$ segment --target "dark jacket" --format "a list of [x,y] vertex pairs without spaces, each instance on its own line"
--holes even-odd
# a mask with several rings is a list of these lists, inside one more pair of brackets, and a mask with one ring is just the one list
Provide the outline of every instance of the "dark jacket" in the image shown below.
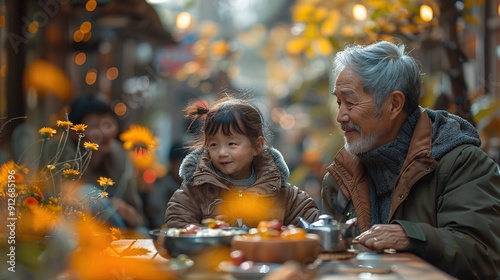
[[[412,252],[452,275],[462,279],[496,279],[500,274],[500,197],[500,175],[498,166],[476,144],[459,144],[451,146],[451,150],[446,150],[438,160],[433,159],[433,144],[436,140],[436,131],[442,123],[451,123],[456,127],[461,127],[445,114],[440,123],[436,121],[440,115],[434,111],[423,111],[416,126],[409,149],[394,190],[389,215],[389,223],[400,223],[412,241],[407,251]],[[369,183],[359,159],[342,150],[335,157],[324,178],[322,193],[323,212],[334,214],[335,218],[341,221],[357,216],[359,231],[364,231],[370,229],[370,208]],[[455,141],[453,136],[446,140],[450,142]]]
[[310,222],[316,221],[320,213],[314,201],[308,194],[287,182],[289,171],[281,154],[275,149],[266,149],[254,158],[253,165],[257,180],[252,186],[236,186],[230,181],[218,175],[213,168],[207,151],[199,149],[189,154],[183,161],[180,171],[183,182],[181,188],[174,193],[167,206],[166,215],[166,227],[181,228],[188,224],[201,224],[202,220],[208,218],[217,218],[222,214],[232,226],[245,226],[249,228],[257,227],[259,221],[278,219],[282,221],[284,225],[300,225],[296,219],[299,215]]

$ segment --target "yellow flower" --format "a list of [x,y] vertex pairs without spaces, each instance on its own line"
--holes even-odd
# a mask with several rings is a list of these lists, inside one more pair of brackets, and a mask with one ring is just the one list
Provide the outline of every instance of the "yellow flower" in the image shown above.
[[87,125],[85,124],[77,124],[75,125],[74,125],[70,128],[73,130],[77,132],[84,132],[87,127]]
[[100,193],[100,196],[101,198],[108,197],[109,193],[108,195],[108,192],[104,191]]
[[89,142],[85,142],[84,145],[85,149],[90,150],[92,150],[97,151],[99,146],[98,144]]
[[38,186],[33,186],[31,190],[32,196],[39,199],[39,200],[43,200],[44,198],[44,196],[41,190]]
[[46,166],[48,168],[46,169],[53,170],[55,169],[55,165],[50,164]]
[[64,170],[63,171],[63,176],[64,178],[72,180],[78,178],[78,177],[80,174],[81,173],[77,170],[73,169],[66,169]]
[[50,197],[49,200],[49,204],[56,204],[56,206],[59,202],[59,199],[56,197]]
[[57,127],[61,127],[61,128],[66,130],[70,128],[73,124],[72,122],[68,121],[64,121],[58,120],[56,123]]
[[137,125],[131,125],[129,130],[125,131],[120,135],[120,139],[125,143],[123,145],[126,150],[129,150],[133,148],[140,147],[144,148],[148,150],[157,148],[158,145],[158,141],[153,135],[149,129],[143,126]]
[[47,139],[50,138],[52,138],[55,133],[57,133],[58,132],[54,129],[49,127],[43,127],[39,129],[38,132],[41,136]]
[[97,181],[101,187],[105,187],[114,185],[115,182],[111,179],[106,177],[99,177],[99,179]]

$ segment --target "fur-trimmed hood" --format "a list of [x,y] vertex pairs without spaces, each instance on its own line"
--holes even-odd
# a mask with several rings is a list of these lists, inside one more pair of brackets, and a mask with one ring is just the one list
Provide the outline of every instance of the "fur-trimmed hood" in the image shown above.
[[[281,179],[282,185],[285,185],[290,175],[288,167],[281,153],[277,149],[266,147],[260,154],[255,157],[253,164],[257,177],[265,173],[273,172],[273,170],[276,170]],[[206,149],[199,148],[194,150],[184,158],[184,159],[179,170],[179,174],[185,184],[192,185],[195,172],[200,171],[203,166],[211,166],[209,155]],[[276,166],[274,169],[272,165]]]

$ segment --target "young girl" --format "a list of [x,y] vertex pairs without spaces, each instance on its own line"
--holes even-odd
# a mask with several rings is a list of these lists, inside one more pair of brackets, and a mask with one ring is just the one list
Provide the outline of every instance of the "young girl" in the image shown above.
[[310,222],[316,221],[320,213],[313,199],[307,193],[288,183],[289,170],[280,152],[269,145],[265,140],[262,115],[256,107],[243,100],[230,97],[226,97],[216,102],[209,110],[192,103],[185,108],[186,117],[203,122],[202,134],[196,140],[191,152],[183,161],[180,171],[183,182],[181,187],[168,202],[166,213],[166,228],[181,228],[189,224],[202,225],[202,221],[209,218],[226,221],[230,226],[248,228],[257,227],[259,221],[279,220],[285,225],[299,225],[296,218],[300,216]]

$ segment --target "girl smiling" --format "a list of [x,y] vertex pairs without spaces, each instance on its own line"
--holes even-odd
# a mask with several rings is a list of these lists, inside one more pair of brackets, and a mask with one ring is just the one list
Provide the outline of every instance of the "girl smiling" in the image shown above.
[[289,170],[280,152],[271,146],[264,134],[263,118],[261,112],[253,105],[245,100],[225,96],[208,108],[192,103],[185,108],[186,116],[194,122],[198,120],[202,122],[202,132],[195,141],[190,154],[184,159],[180,171],[183,182],[181,188],[176,192],[168,203],[166,213],[166,227],[181,228],[190,224],[201,225],[203,220],[209,218],[223,220],[231,226],[247,228],[256,227],[260,221],[277,219],[285,225],[293,224],[298,226],[297,217],[300,216],[310,222],[316,221],[320,213],[313,199],[307,193],[288,183]]

